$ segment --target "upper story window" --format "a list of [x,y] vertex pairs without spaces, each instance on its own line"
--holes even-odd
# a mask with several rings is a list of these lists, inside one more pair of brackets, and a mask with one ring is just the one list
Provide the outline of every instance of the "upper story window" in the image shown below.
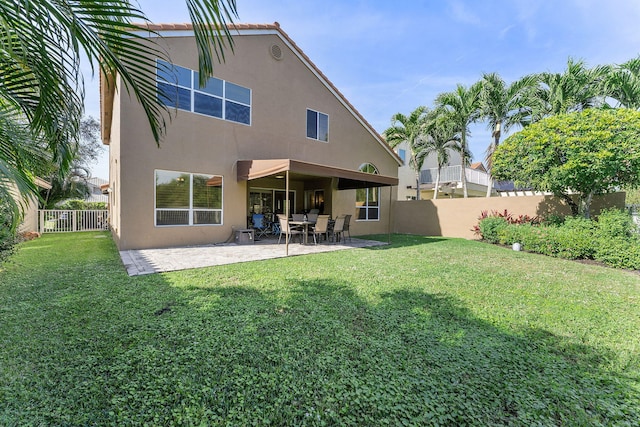
[[[373,187],[371,188],[356,189],[356,218],[360,221],[379,221],[380,217],[380,187]],[[365,173],[378,174],[377,168],[368,162],[360,167],[360,171]]]
[[210,76],[202,88],[199,84],[199,72],[160,60],[157,60],[157,77],[158,99],[167,106],[239,123],[251,125],[251,90],[239,85]]
[[196,225],[222,225],[222,176],[162,170],[155,170],[155,226]]
[[307,137],[313,139],[328,142],[329,128],[329,118],[327,114],[321,113],[313,110],[307,109]]
[[398,156],[401,158],[403,165],[406,165],[406,150],[404,149],[398,149]]

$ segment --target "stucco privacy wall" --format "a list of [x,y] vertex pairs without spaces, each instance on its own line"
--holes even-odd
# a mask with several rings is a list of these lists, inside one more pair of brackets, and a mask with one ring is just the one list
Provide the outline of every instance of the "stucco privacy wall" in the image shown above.
[[[415,201],[395,201],[393,215],[394,221],[393,232],[431,236],[458,237],[470,239],[477,238],[471,228],[478,223],[478,218],[482,211],[502,211],[506,210],[513,215],[547,216],[551,214],[569,215],[571,212],[569,206],[559,199],[552,196],[529,196],[525,197],[505,197],[425,200]],[[616,193],[607,195],[595,197],[592,206],[592,213],[597,215],[601,209],[612,207],[624,208],[625,198],[625,193]]]

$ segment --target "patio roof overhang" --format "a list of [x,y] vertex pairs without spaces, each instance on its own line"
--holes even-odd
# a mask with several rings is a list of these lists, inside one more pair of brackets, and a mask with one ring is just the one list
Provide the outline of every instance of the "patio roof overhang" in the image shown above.
[[298,177],[315,177],[338,178],[338,190],[390,186],[398,186],[398,178],[376,174],[372,174],[313,163],[290,159],[260,159],[258,160],[239,160],[237,164],[237,177],[238,181],[246,181],[281,174],[288,171],[293,174],[292,179]]

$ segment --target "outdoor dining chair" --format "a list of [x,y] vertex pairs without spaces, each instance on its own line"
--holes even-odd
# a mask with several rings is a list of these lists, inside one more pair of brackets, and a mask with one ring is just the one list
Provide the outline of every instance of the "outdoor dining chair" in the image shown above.
[[280,232],[278,240],[279,245],[283,234],[286,235],[288,234],[291,237],[296,235],[300,236],[300,243],[302,243],[303,236],[303,232],[301,228],[290,225],[288,219],[285,218],[281,216],[279,218]]
[[345,219],[343,229],[343,235],[346,240],[346,236],[348,233],[349,240],[351,243],[351,237],[349,228],[350,224],[350,220],[352,216],[351,214],[347,214],[346,216],[345,214]]
[[343,233],[344,229],[345,217],[344,215],[339,215],[341,216],[336,217],[335,222],[333,226],[333,228],[330,233],[330,235],[333,239],[334,243],[337,243],[340,239]]
[[314,243],[317,245],[320,236],[324,235],[326,241],[328,238],[329,215],[318,215],[315,224],[311,227],[311,231],[313,235],[314,239]]

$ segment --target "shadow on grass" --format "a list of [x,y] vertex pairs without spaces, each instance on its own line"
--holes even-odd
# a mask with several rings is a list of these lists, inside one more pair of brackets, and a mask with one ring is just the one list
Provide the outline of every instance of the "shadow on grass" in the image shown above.
[[446,238],[430,236],[424,236],[408,234],[391,234],[390,239],[388,234],[377,234],[373,235],[369,235],[357,236],[358,238],[374,240],[385,242],[390,242],[390,245],[369,247],[365,249],[374,250],[384,250],[402,247],[414,246],[441,242],[451,240]]
[[[616,357],[591,347],[573,344],[544,330],[505,331],[477,318],[455,298],[409,290],[377,293],[373,303],[358,293],[353,283],[313,279],[274,276],[253,287],[251,278],[265,274],[256,268],[237,269],[232,267],[194,271],[181,276],[158,275],[130,278],[122,273],[113,274],[118,258],[75,266],[47,264],[39,269],[35,265],[19,284],[0,280],[3,297],[0,360],[0,419],[1,425],[164,424],[388,425],[564,425],[633,424],[640,417],[638,389],[633,387],[633,380],[602,368],[602,361]],[[181,285],[172,282],[176,277],[187,278]],[[271,263],[280,268],[289,261]]]

